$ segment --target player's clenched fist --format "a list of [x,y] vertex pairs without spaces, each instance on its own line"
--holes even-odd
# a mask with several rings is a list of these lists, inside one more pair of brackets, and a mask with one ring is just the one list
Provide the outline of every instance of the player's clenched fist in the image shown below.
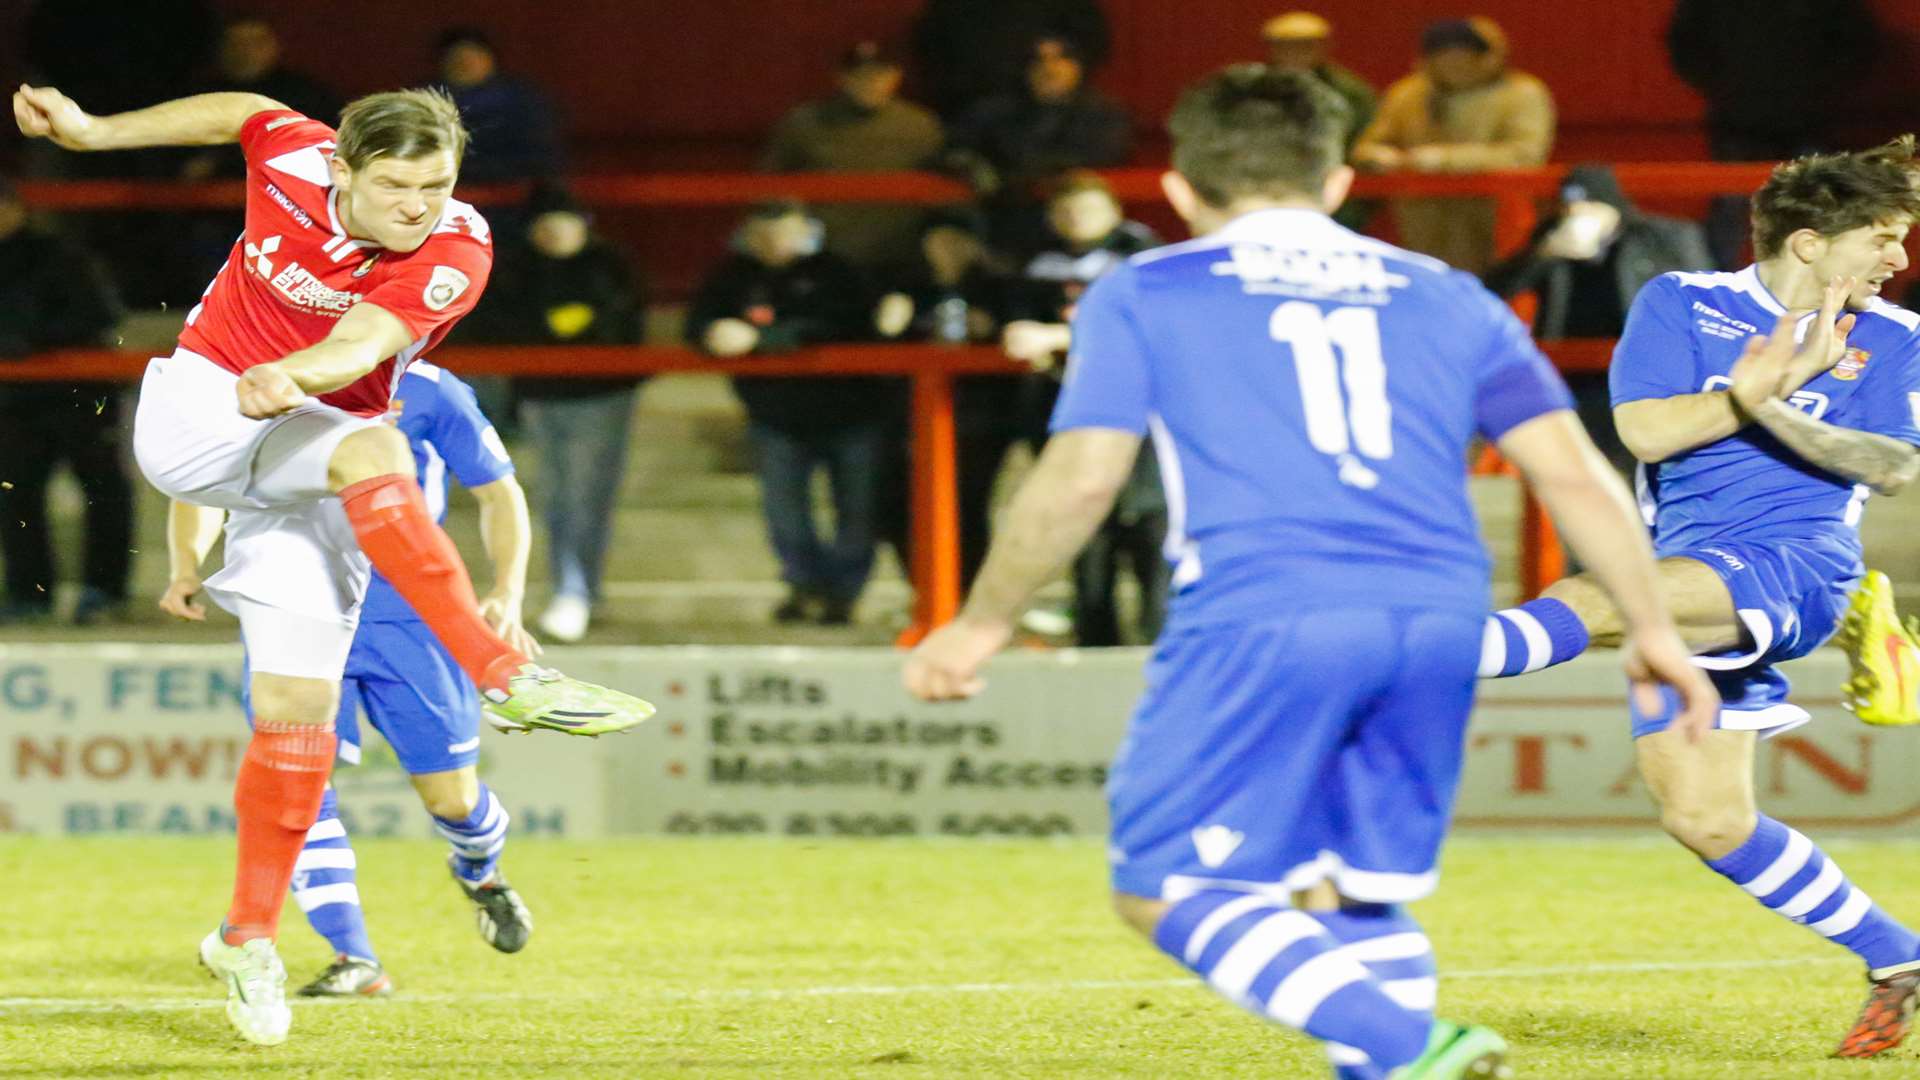
[[253,366],[239,376],[236,389],[240,412],[249,418],[264,419],[280,415],[297,407],[307,400],[307,396],[294,379],[276,362]]
[[929,634],[908,657],[903,670],[903,684],[910,694],[923,701],[948,701],[973,697],[984,689],[985,683],[978,673],[985,662],[1010,640],[1012,629],[1011,625],[983,623],[963,616]]
[[87,138],[96,120],[60,91],[50,87],[33,87],[22,84],[12,97],[14,115],[20,130],[30,137],[46,138],[67,149],[84,150],[91,148]]

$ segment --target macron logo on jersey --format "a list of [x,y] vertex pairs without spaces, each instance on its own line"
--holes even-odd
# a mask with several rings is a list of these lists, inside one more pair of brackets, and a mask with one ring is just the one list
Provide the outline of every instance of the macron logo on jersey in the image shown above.
[[1191,838],[1198,856],[1203,865],[1210,869],[1215,869],[1223,865],[1244,841],[1245,834],[1222,825],[1216,824],[1191,830]]

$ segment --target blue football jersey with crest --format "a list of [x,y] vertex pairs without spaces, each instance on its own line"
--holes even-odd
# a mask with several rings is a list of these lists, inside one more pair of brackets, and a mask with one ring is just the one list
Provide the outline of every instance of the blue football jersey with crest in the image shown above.
[[[418,480],[436,522],[444,521],[447,506],[449,475],[470,490],[514,474],[514,466],[500,437],[482,412],[473,389],[448,370],[418,360],[409,366],[395,391],[392,407],[397,428],[407,436],[415,459]],[[410,606],[377,571],[373,573],[360,615],[361,623],[413,621],[419,618]]]
[[[1728,540],[1786,540],[1860,570],[1858,523],[1869,489],[1804,461],[1756,424],[1733,435],[1640,469],[1640,495],[1660,553],[1666,554]],[[1731,369],[1751,336],[1769,334],[1785,310],[1751,267],[1735,273],[1667,273],[1649,282],[1635,298],[1609,370],[1613,404],[1728,389]],[[1792,395],[1789,403],[1826,423],[1920,443],[1920,316],[1877,299],[1859,313],[1842,361]]]
[[1094,284],[1077,307],[1066,381],[1051,424],[1054,431],[1103,427],[1149,435],[1158,458],[1169,509],[1168,557],[1175,567],[1169,628],[1268,619],[1309,606],[1408,607],[1483,613],[1489,606],[1489,565],[1467,491],[1467,453],[1476,435],[1496,440],[1519,423],[1571,405],[1565,386],[1512,313],[1470,275],[1348,230],[1315,211],[1273,208],[1244,215],[1207,237],[1142,253]]

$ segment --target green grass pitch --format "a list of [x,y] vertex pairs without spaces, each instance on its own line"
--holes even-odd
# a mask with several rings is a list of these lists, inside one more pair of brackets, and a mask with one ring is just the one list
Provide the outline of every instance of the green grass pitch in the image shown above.
[[[380,840],[362,844],[360,882],[375,940],[400,992],[386,1001],[297,1005],[290,1042],[268,1050],[237,1043],[219,1011],[220,989],[193,964],[194,947],[225,906],[232,845],[209,839],[70,840],[0,839],[7,931],[0,939],[0,1076],[9,1077],[1004,1077],[1325,1077],[1317,1047],[1224,1005],[1119,926],[1106,909],[1102,853],[1097,843],[656,841],[526,842],[509,848],[507,866],[537,915],[527,951],[504,957],[485,947],[434,843]],[[1564,1080],[1886,1078],[1920,1076],[1920,1052],[1905,1047],[1870,1063],[1827,1059],[1863,997],[1860,972],[1841,951],[1768,913],[1661,839],[1466,839],[1452,845],[1439,896],[1418,906],[1441,957],[1443,1014],[1492,1024],[1515,1042],[1518,1076]],[[1920,850],[1902,843],[1831,844],[1855,881],[1896,913],[1920,922]],[[327,949],[289,905],[281,942],[294,986],[325,965]]]

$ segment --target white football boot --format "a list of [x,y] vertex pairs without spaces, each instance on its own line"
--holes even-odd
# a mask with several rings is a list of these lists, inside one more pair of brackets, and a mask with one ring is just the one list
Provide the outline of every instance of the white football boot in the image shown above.
[[286,972],[270,939],[254,938],[237,947],[224,943],[221,930],[217,929],[202,940],[199,950],[200,963],[215,977],[226,982],[228,994],[226,1014],[238,1034],[249,1043],[266,1046],[284,1043],[290,1027],[291,1013],[285,997]]

